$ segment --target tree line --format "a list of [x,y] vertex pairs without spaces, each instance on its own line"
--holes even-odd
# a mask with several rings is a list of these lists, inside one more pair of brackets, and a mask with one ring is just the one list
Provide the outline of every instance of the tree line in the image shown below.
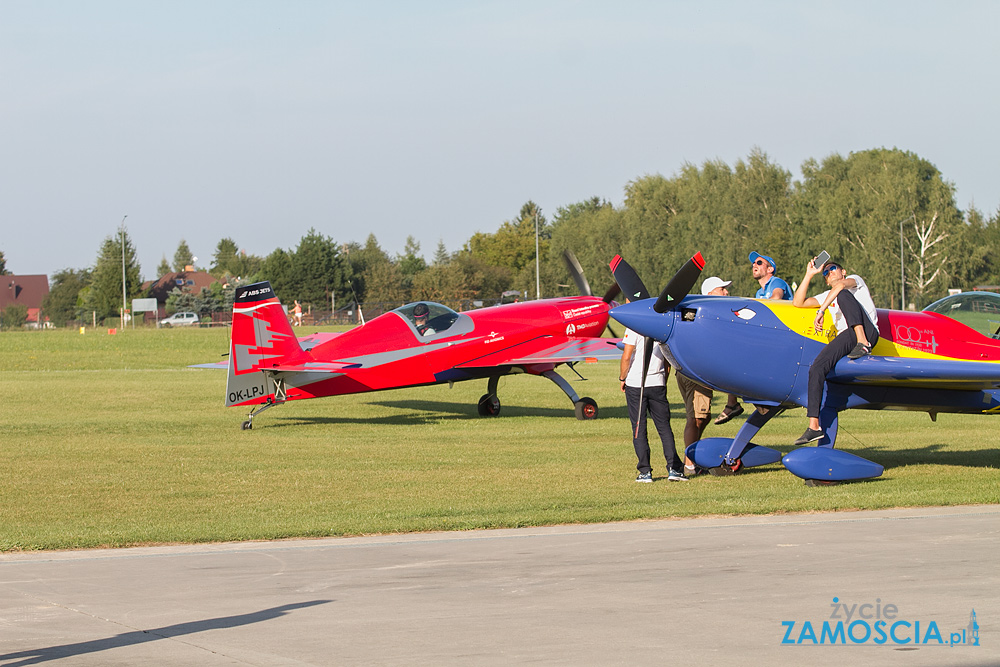
[[[596,197],[559,208],[550,221],[531,200],[493,233],[476,233],[456,252],[448,252],[442,240],[428,263],[421,254],[419,244],[410,236],[402,253],[391,257],[371,234],[364,243],[341,243],[313,228],[292,249],[277,248],[264,258],[242,252],[236,240],[226,237],[218,242],[209,271],[223,282],[208,294],[192,295],[201,310],[229,309],[232,284],[268,279],[281,299],[324,310],[354,302],[395,305],[426,299],[460,307],[476,299],[491,306],[504,290],[517,289],[533,299],[536,287],[536,227],[541,297],[577,293],[562,259],[563,249],[573,250],[598,294],[612,283],[608,262],[618,252],[637,269],[651,291],[658,291],[687,259],[700,250],[707,262],[704,273],[733,281],[732,294],[753,295],[758,285],[751,279],[748,255],[752,250],[776,258],[778,274],[791,284],[801,280],[807,260],[825,249],[849,271],[864,276],[879,307],[922,307],[946,294],[948,289],[1000,284],[1000,210],[989,217],[972,207],[963,212],[955,203],[955,189],[930,162],[904,150],[880,148],[804,162],[801,182],[759,149],[732,165],[719,160],[684,165],[674,176],[646,175],[627,183],[620,207]],[[45,312],[57,324],[95,312],[99,318],[117,316],[122,296],[122,243],[126,259],[126,289],[129,299],[142,296],[139,268],[126,229],[105,239],[92,269],[66,269],[52,276]],[[175,271],[192,262],[191,252],[183,240],[174,255]],[[158,272],[171,268],[164,257]]]

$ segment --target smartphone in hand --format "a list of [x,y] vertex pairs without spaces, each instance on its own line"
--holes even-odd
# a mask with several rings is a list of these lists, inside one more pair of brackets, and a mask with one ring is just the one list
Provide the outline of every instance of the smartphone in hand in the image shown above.
[[819,269],[830,259],[830,254],[826,251],[822,251],[816,258],[814,261],[814,268]]

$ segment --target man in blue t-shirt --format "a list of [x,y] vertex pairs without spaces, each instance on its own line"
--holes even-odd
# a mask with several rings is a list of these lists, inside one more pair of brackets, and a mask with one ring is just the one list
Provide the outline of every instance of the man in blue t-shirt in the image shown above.
[[760,289],[755,293],[755,298],[778,300],[792,300],[792,292],[787,282],[776,276],[776,264],[774,259],[768,256],[764,256],[756,252],[751,252],[748,257],[752,267],[752,277],[760,283]]

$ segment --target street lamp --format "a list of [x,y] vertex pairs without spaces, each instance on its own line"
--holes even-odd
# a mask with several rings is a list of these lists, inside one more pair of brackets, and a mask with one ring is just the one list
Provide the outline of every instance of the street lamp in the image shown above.
[[539,243],[538,220],[538,209],[536,205],[534,212],[535,226],[536,264],[536,300],[540,299],[540,276],[539,265]]
[[127,308],[126,281],[125,247],[125,220],[127,217],[127,213],[123,218],[121,225],[122,264],[122,279],[123,301],[123,306],[121,316],[121,328],[124,329],[124,319]]

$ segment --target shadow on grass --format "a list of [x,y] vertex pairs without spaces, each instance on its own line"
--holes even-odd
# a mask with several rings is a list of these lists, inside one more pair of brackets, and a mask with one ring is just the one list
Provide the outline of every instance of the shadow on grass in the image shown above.
[[[356,424],[421,425],[436,423],[444,420],[491,419],[479,416],[475,405],[435,401],[416,400],[373,401],[369,405],[412,411],[407,413],[384,416],[371,416],[367,417],[338,415],[326,417],[284,416],[273,413],[254,422],[261,427],[269,426],[284,427],[305,424]],[[575,419],[574,408],[567,402],[567,408],[550,408],[504,405],[500,416],[496,418],[501,420],[507,417],[539,417]],[[596,420],[611,419],[628,419],[624,406],[614,406],[609,408],[600,408]],[[330,412],[337,412],[336,407]]]
[[1000,449],[957,450],[951,445],[936,443],[919,448],[899,449],[875,446],[865,450],[864,457],[873,460],[887,468],[919,464],[927,464],[972,467],[995,467],[1000,459]]
[[209,630],[228,629],[268,621],[285,615],[294,610],[328,603],[332,600],[317,600],[284,605],[251,613],[182,623],[149,630],[137,630],[99,639],[4,654],[0,654],[0,661],[17,661],[4,663],[5,667],[11,667],[36,664],[84,655],[166,639],[181,637]]

